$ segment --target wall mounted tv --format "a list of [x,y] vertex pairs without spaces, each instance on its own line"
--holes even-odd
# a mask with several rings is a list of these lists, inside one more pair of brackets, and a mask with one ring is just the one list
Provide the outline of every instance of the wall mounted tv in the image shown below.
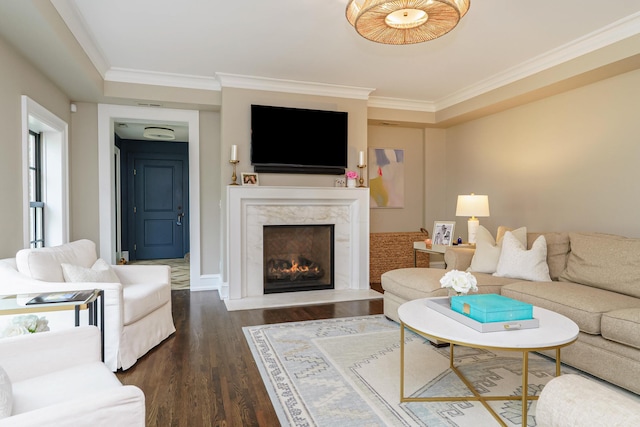
[[264,173],[332,174],[339,175],[344,174],[347,163],[347,125],[348,113],[342,112],[255,105],[251,105],[251,160],[255,172]]

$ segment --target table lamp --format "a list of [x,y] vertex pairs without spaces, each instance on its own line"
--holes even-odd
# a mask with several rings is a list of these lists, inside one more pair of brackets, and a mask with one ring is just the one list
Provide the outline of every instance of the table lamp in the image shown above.
[[471,218],[468,221],[468,241],[471,245],[476,243],[476,235],[479,224],[479,220],[475,217],[489,217],[489,210],[488,195],[476,195],[472,193],[469,195],[458,195],[456,212],[456,216],[466,216]]

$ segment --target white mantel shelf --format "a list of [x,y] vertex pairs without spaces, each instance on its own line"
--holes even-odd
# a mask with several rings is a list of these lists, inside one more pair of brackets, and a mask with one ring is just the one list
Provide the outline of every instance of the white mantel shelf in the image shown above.
[[263,297],[263,234],[262,229],[264,225],[303,224],[334,224],[334,242],[335,258],[334,273],[335,291],[354,290],[369,290],[369,188],[319,187],[275,187],[253,186],[227,186],[227,246],[228,300]]

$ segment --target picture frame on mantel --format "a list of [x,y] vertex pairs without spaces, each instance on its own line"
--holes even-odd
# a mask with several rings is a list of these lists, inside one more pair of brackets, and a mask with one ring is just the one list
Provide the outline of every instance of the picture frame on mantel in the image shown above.
[[433,232],[431,237],[434,246],[451,246],[454,239],[455,221],[443,221],[435,220],[434,225]]
[[259,184],[259,177],[257,173],[247,173],[243,172],[242,174],[241,172],[242,185],[245,186],[258,186]]

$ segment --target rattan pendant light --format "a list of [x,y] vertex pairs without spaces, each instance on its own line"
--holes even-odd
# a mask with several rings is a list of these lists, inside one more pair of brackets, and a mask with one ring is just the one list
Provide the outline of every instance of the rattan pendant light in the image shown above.
[[346,16],[349,22],[361,36],[374,42],[398,45],[419,43],[435,39],[447,33],[455,27],[468,10],[470,5],[470,0],[397,0],[393,1],[375,0],[350,0],[347,5]]

